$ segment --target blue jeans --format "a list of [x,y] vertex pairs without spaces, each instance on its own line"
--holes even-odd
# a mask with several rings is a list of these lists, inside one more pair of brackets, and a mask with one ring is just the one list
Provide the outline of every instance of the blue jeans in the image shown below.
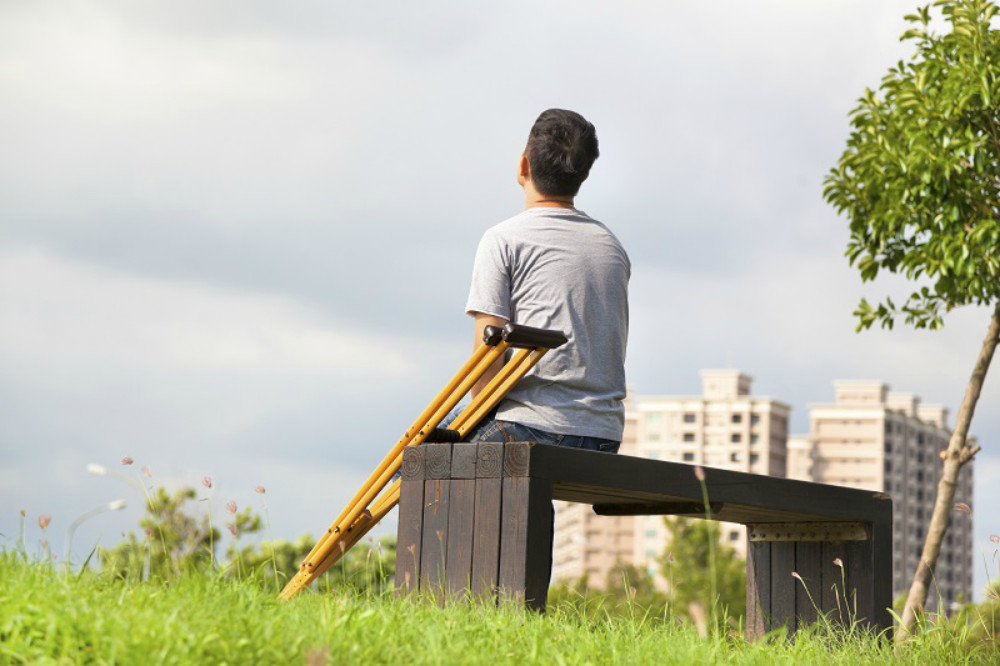
[[494,412],[484,418],[470,434],[466,441],[507,442],[519,441],[534,442],[611,453],[617,453],[620,446],[619,441],[576,435],[562,435],[542,430],[515,422],[498,420]]

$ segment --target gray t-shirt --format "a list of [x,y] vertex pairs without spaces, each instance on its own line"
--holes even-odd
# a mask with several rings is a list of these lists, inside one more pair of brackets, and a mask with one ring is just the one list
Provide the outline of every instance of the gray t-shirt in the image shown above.
[[564,331],[569,343],[551,351],[508,394],[498,410],[498,418],[559,434],[586,436],[620,441],[624,424],[625,373],[624,366],[628,328],[627,288],[631,270],[629,258],[619,240],[602,224],[576,209],[533,207],[487,230],[478,246],[466,312],[494,315],[518,324]]

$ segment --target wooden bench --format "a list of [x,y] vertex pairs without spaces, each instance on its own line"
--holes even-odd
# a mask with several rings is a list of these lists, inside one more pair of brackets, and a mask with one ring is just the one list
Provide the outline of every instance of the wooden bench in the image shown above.
[[[399,594],[417,590],[515,599],[536,610],[545,608],[552,554],[552,499],[586,503],[603,515],[681,515],[705,518],[702,490],[692,465],[524,442],[431,444],[407,448],[403,458],[395,581]],[[891,626],[892,508],[890,497],[880,493],[704,467],[712,519],[746,524],[748,537],[746,631],[751,639],[783,625],[794,631],[799,624],[815,621],[817,609],[836,614],[839,608],[833,587],[843,596],[845,584],[853,618],[878,630]],[[794,571],[810,589],[814,605]]]

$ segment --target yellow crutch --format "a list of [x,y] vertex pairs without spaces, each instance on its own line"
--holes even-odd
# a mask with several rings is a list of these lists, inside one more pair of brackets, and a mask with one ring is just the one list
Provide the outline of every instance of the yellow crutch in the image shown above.
[[[560,332],[508,324],[501,330],[488,326],[484,332],[484,342],[393,448],[311,551],[300,569],[281,592],[281,599],[290,599],[333,565],[399,502],[399,485],[398,480],[368,508],[369,504],[400,468],[404,447],[428,441],[460,441],[550,349],[563,345],[568,339]],[[520,347],[519,351],[476,396],[447,429],[436,429],[437,425],[508,347]]]

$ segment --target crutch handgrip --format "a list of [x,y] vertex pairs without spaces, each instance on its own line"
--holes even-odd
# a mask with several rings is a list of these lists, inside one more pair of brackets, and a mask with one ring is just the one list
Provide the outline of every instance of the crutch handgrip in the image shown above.
[[537,348],[554,349],[566,343],[568,339],[562,331],[544,329],[515,324],[508,322],[503,328],[503,338],[511,347],[526,348]]
[[503,338],[503,331],[500,327],[489,325],[484,327],[483,334],[483,342],[485,345],[493,347],[500,343]]
[[446,428],[436,428],[425,438],[424,443],[456,443],[461,442],[462,436],[457,430]]

